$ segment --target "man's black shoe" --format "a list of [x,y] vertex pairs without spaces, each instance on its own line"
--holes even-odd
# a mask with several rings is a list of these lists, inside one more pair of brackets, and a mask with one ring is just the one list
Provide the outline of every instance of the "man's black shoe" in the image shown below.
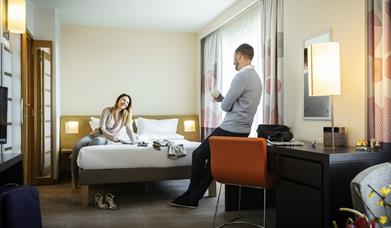
[[188,208],[194,209],[198,207],[198,201],[193,200],[188,194],[183,194],[170,203],[173,206]]

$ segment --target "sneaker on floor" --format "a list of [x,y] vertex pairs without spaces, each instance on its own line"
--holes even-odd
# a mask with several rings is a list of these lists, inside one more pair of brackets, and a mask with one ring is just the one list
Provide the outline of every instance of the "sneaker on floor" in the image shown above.
[[189,208],[194,209],[198,207],[198,201],[193,200],[189,195],[185,194],[177,198],[173,201],[170,204],[170,205],[180,207]]

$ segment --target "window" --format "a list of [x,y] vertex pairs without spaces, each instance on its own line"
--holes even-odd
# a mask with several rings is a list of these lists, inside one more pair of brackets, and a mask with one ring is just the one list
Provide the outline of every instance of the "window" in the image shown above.
[[[222,94],[226,94],[233,78],[237,72],[233,65],[233,57],[235,49],[242,43],[249,43],[254,49],[254,57],[251,63],[254,65],[255,69],[260,76],[263,84],[262,70],[261,65],[261,23],[260,6],[258,2],[245,11],[240,15],[222,27],[220,31],[222,42]],[[250,136],[256,136],[256,129],[258,125],[263,120],[262,116],[263,112],[262,108],[263,106],[261,97],[261,102],[255,115]]]

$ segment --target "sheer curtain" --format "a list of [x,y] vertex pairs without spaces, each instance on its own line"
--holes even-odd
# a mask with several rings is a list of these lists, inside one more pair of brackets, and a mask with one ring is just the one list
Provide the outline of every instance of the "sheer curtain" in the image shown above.
[[264,100],[264,113],[263,120],[265,124],[280,124],[284,123],[283,96],[284,89],[283,88],[284,62],[283,19],[283,0],[261,0],[261,13],[262,17],[261,22],[262,33],[261,40],[263,75],[265,83],[264,86],[265,90],[263,98]]
[[[233,64],[233,58],[235,49],[242,43],[249,43],[254,49],[254,57],[252,63],[254,65],[255,69],[262,79],[261,74],[262,73],[260,52],[261,48],[261,27],[260,4],[258,2],[252,6],[240,15],[225,25],[220,29],[222,44],[222,59],[221,57],[222,65],[222,95],[226,94],[233,78],[237,73]],[[256,136],[256,129],[259,123],[263,120],[262,100],[255,115],[250,136]]]
[[367,42],[368,79],[367,83],[368,89],[368,111],[367,132],[368,138],[374,138],[383,143],[383,149],[391,147],[391,62],[391,17],[389,1],[382,1],[368,0],[367,35]]
[[221,74],[221,37],[219,31],[215,31],[206,37],[201,41],[201,49],[202,63],[201,70],[202,74],[201,79],[201,138],[202,140],[208,137],[212,131],[218,127],[222,120],[222,111],[219,103],[213,101],[210,95],[211,90],[215,88],[221,90],[222,83]]

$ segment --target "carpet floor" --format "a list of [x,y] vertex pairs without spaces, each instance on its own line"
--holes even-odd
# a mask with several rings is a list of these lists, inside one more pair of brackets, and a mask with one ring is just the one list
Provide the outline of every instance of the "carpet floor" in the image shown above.
[[[71,185],[69,181],[63,181],[56,185],[38,186],[40,194],[42,219],[44,227],[84,227],[164,227],[177,228],[181,227],[192,228],[212,227],[213,218],[217,197],[205,197],[201,200],[197,209],[190,209],[173,207],[169,205],[169,202],[185,191],[189,182],[188,180],[175,180],[171,181],[163,181],[148,183],[122,184],[95,186],[91,191],[91,196],[96,192],[103,194],[109,192],[115,195],[118,208],[117,210],[103,210],[92,207],[82,209],[80,199],[80,192],[71,190]],[[237,217],[237,212],[224,212],[224,192],[222,192],[217,217],[216,224],[220,224],[227,220]],[[262,210],[250,210],[242,212],[243,220],[257,223],[261,223],[263,214]],[[268,208],[267,213],[267,227],[274,228],[274,210]],[[230,227],[244,227],[236,225]]]

